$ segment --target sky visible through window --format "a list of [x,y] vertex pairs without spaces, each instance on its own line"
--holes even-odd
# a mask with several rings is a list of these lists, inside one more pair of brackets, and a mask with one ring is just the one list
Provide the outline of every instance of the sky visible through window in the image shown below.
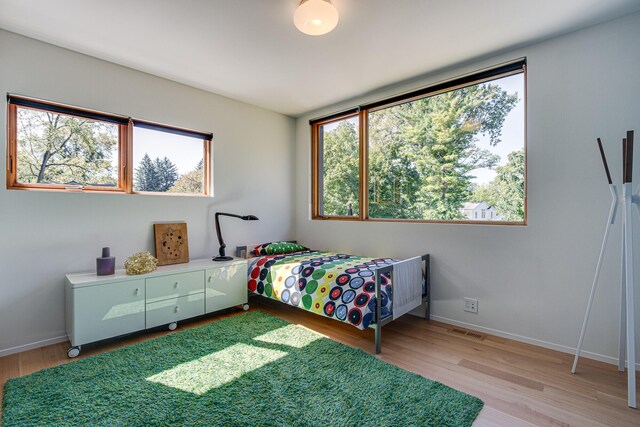
[[[480,135],[476,144],[480,148],[487,149],[500,156],[499,166],[507,163],[507,155],[512,152],[523,148],[525,135],[524,126],[524,81],[523,74],[518,74],[493,81],[491,83],[499,86],[510,94],[517,92],[518,96],[518,102],[506,117],[502,130],[501,142],[494,147],[490,147],[488,135]],[[472,181],[477,184],[486,184],[493,180],[496,176],[496,171],[491,169],[481,168],[483,169],[475,169],[469,173],[475,177]]]
[[134,127],[133,144],[133,151],[134,169],[138,167],[145,153],[152,159],[168,157],[172,163],[176,165],[179,174],[184,174],[195,169],[197,165],[203,158],[203,140],[162,132],[136,127]]

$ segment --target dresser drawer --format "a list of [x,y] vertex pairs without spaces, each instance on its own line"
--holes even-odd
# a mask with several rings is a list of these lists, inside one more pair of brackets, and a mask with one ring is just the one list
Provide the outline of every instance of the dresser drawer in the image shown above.
[[206,306],[205,308],[207,313],[246,303],[248,298],[247,281],[247,268],[246,263],[237,263],[232,265],[218,268],[206,269]]
[[133,332],[144,328],[145,320],[145,293],[144,280],[135,280],[111,283],[95,286],[84,287],[77,289],[68,289],[69,321],[70,338],[72,345],[79,345]]
[[147,303],[199,293],[204,292],[204,271],[194,271],[192,272],[181,273],[146,279],[146,299]]
[[166,299],[161,301],[146,304],[146,329],[197,316],[204,314],[204,293],[202,293]]

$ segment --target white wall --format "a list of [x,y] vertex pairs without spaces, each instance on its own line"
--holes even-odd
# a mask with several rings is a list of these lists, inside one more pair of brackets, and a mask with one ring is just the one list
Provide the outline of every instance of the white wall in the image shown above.
[[[229,248],[242,243],[294,238],[294,191],[293,184],[294,120],[282,115],[10,33],[0,30],[0,94],[14,93],[205,131],[212,131],[214,136],[213,158],[215,198],[37,192],[0,189],[0,355],[24,349],[36,342],[44,343],[60,340],[64,335],[64,273],[95,269],[95,260],[103,246],[110,246],[119,266],[134,252],[153,249],[152,223],[163,221],[187,221],[191,259],[211,256],[218,250],[213,223],[213,212],[224,211],[258,215],[260,222],[245,222],[228,218],[223,223],[224,236]],[[6,115],[4,107],[0,116],[0,151],[6,152]],[[5,169],[5,155],[0,162]]]
[[[640,56],[640,13],[561,37],[447,70],[317,111],[299,118],[297,124],[296,238],[302,243],[314,247],[367,255],[399,257],[432,253],[433,317],[565,350],[576,346],[610,203],[609,194],[595,141],[596,137],[603,137],[615,180],[621,180],[621,139],[630,128],[636,131],[635,182],[640,182]],[[439,81],[523,56],[528,59],[528,226],[454,225],[410,223],[310,221],[310,142],[309,119]],[[607,357],[617,357],[620,264],[620,228],[617,224],[613,229],[600,285],[584,345],[585,350]],[[479,314],[463,312],[463,296],[479,299]],[[635,216],[636,230],[640,230],[640,221]]]

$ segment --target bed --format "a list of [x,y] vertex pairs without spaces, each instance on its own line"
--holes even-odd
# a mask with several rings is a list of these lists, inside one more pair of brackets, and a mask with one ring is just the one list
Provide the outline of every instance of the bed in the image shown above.
[[[298,246],[301,250],[285,253],[277,250],[273,253],[265,252],[264,247],[271,244],[237,246],[236,256],[248,259],[247,280],[248,289],[252,294],[276,300],[282,303],[347,323],[362,330],[372,327],[375,331],[375,343],[376,353],[381,353],[381,328],[396,318],[424,304],[426,320],[430,315],[430,258],[428,254],[404,260],[388,258],[375,258],[313,250]],[[296,250],[295,242],[285,242],[293,245]]]

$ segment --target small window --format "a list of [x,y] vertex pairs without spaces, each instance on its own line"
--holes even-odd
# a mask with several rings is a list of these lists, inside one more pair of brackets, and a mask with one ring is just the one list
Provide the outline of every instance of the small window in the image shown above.
[[10,124],[9,163],[9,185],[18,188],[86,189],[96,190],[124,191],[121,169],[121,137],[125,132],[122,124],[48,110],[10,104],[9,109]]
[[322,217],[357,217],[359,213],[359,183],[360,179],[359,118],[355,116],[349,116],[318,125],[317,142],[318,163],[319,167],[317,184],[318,188],[318,215]]
[[134,181],[133,190],[137,192],[150,192],[184,194],[203,194],[205,187],[204,161],[206,157],[206,141],[199,138],[175,134],[161,130],[144,128],[134,125],[133,140],[133,149]]
[[9,136],[7,146],[7,188],[14,189],[80,190],[205,195],[209,194],[211,173],[210,154],[211,134],[203,133],[75,107],[11,95],[8,95]]

